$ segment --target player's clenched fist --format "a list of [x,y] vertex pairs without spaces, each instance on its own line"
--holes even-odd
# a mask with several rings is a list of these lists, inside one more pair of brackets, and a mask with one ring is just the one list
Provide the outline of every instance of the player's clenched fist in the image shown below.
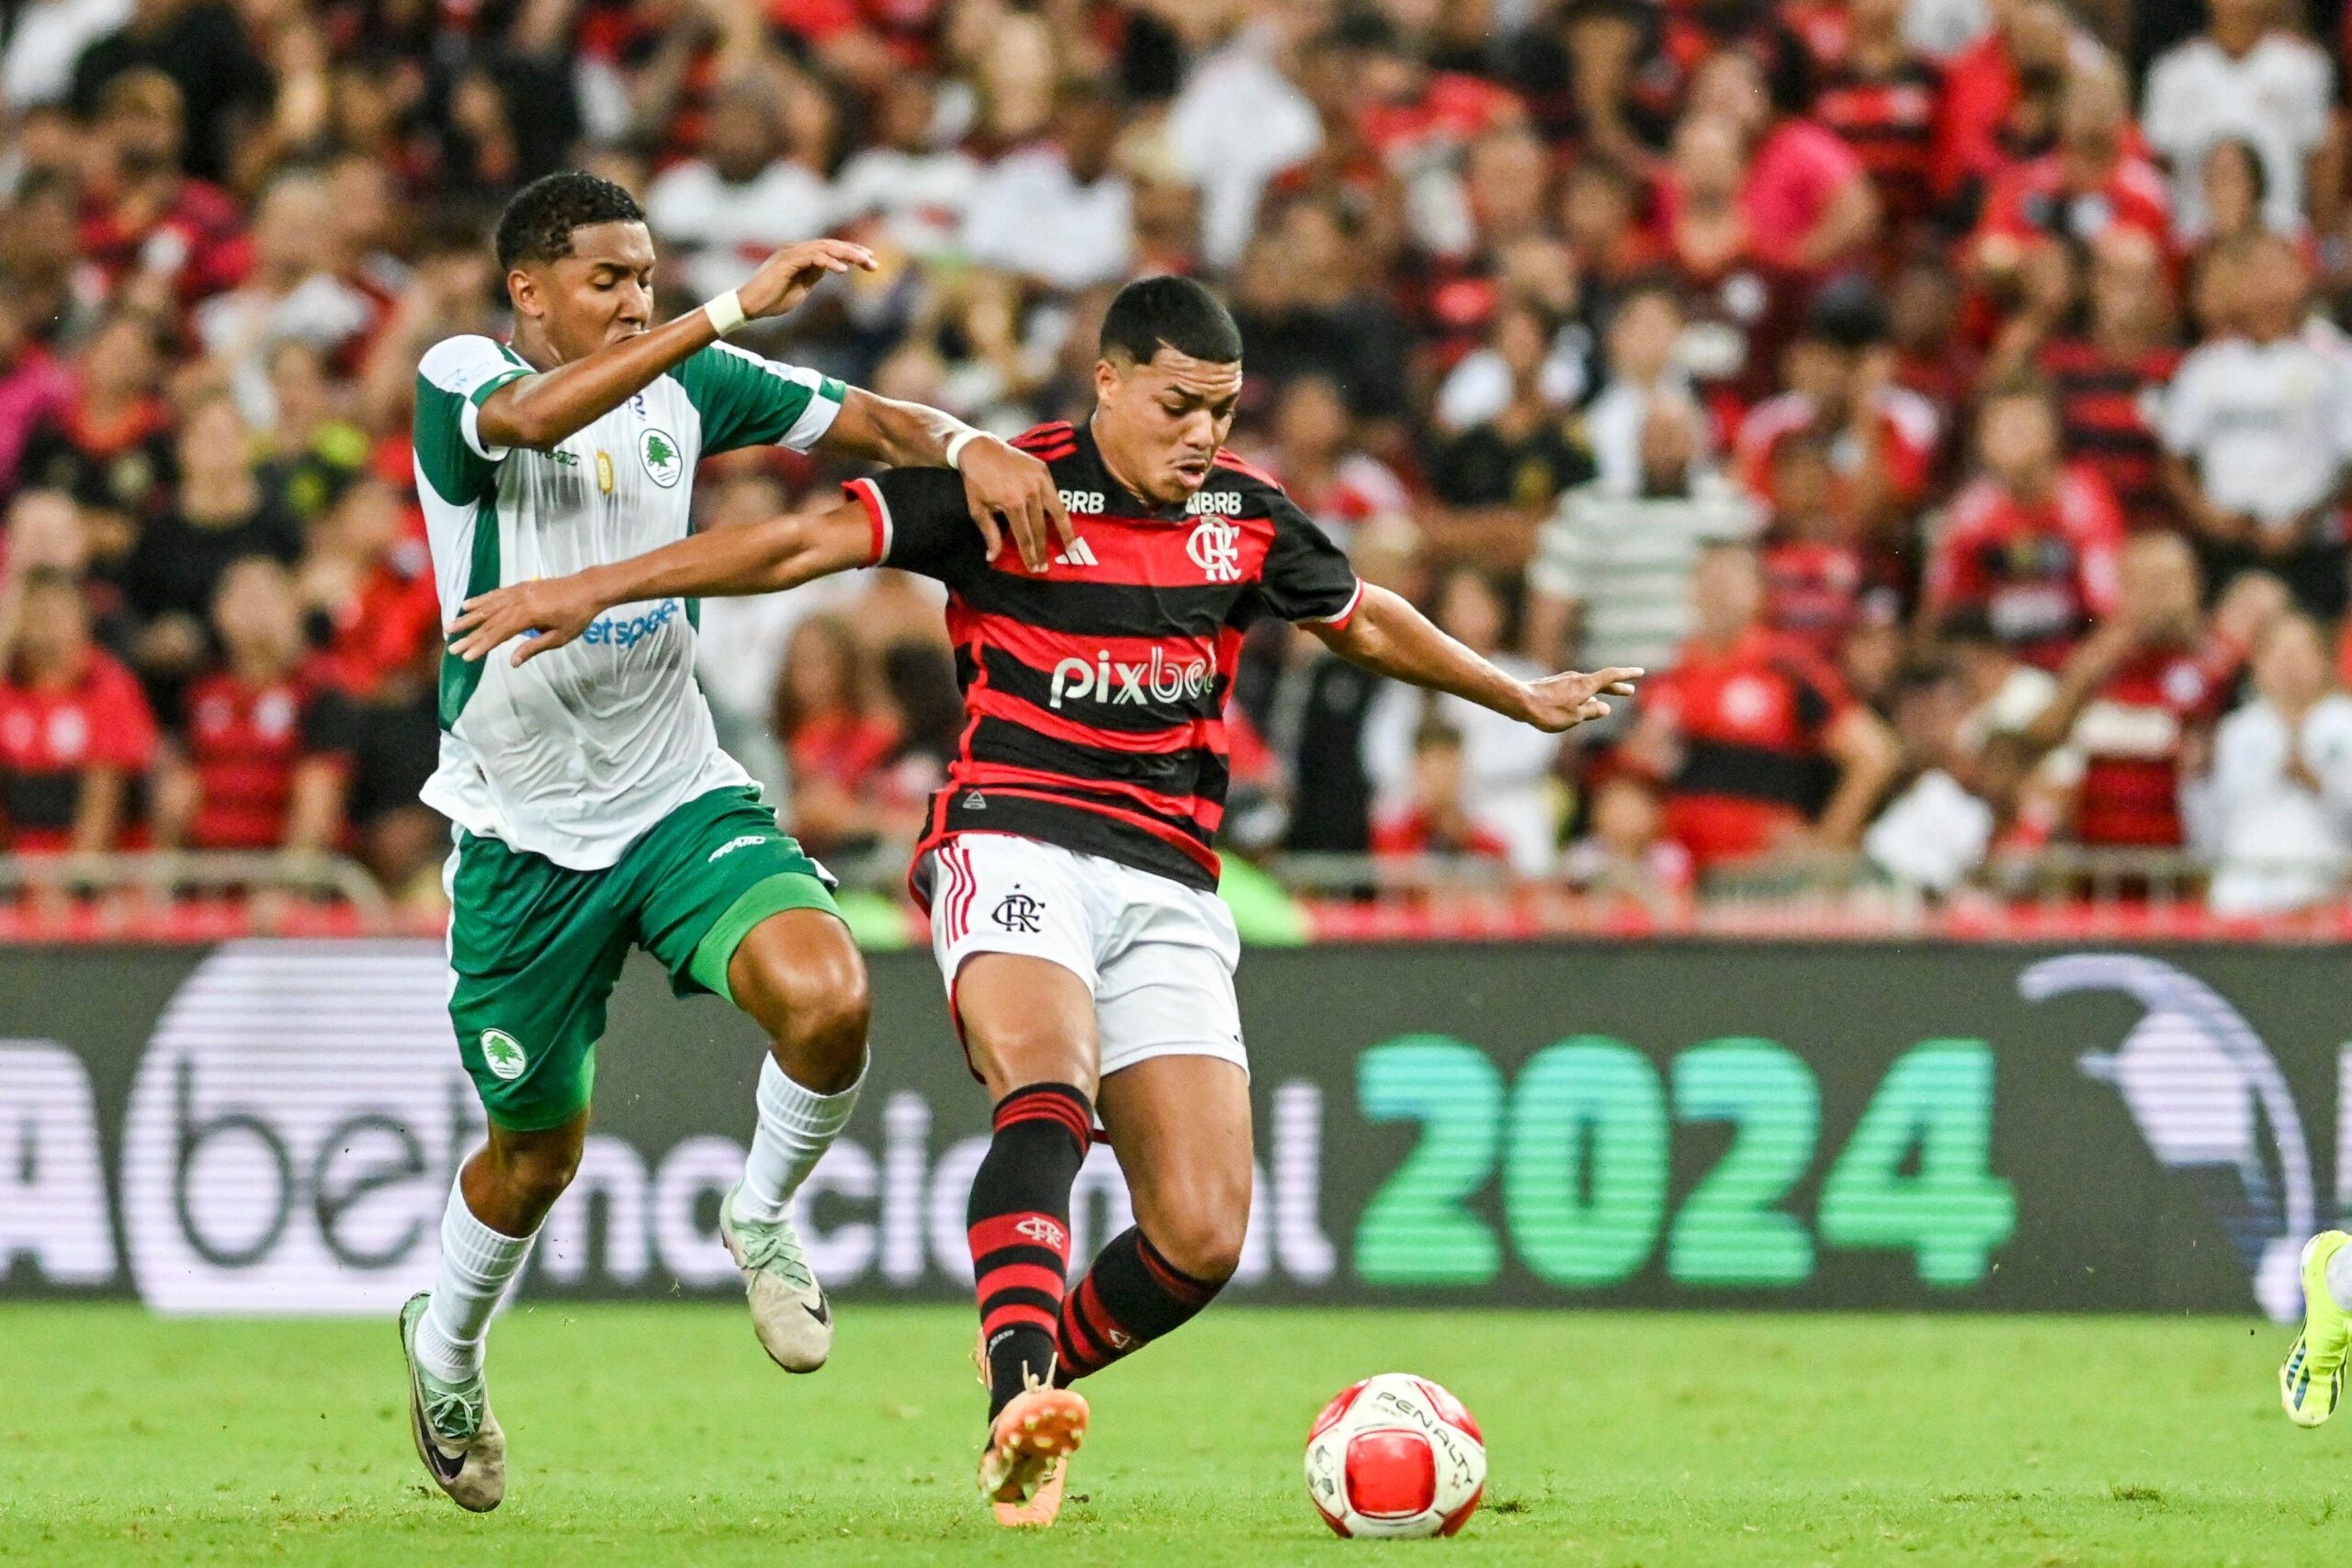
[[1521,711],[1517,716],[1541,730],[1555,733],[1606,716],[1612,710],[1606,697],[1629,697],[1634,694],[1634,681],[1645,672],[1639,667],[1613,667],[1591,673],[1567,671],[1521,685]]
[[516,665],[575,640],[604,607],[582,580],[592,574],[584,573],[563,579],[534,581],[506,586],[466,601],[452,626],[450,649],[462,659],[475,661],[516,637],[530,636],[530,640],[515,649],[512,661]]
[[867,247],[842,241],[821,239],[787,244],[775,251],[735,293],[747,320],[782,315],[796,308],[826,276],[858,269],[874,271],[878,264]]

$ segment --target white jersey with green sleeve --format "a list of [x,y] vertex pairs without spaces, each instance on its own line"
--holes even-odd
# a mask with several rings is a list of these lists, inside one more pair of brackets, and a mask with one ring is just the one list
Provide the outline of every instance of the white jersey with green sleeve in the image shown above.
[[[414,464],[446,626],[466,599],[499,586],[630,558],[687,536],[694,470],[702,456],[763,443],[806,450],[829,429],[846,394],[839,382],[721,344],[705,348],[594,423],[546,451],[489,446],[478,429],[479,406],[498,387],[531,373],[531,366],[492,338],[471,334],[441,341],[422,357],[416,388]],[[421,798],[465,829],[576,870],[609,867],[639,835],[690,797],[752,780],[718,745],[710,712],[695,678],[695,606],[675,599],[616,606],[597,618],[575,642],[515,668],[509,645],[470,663],[444,652],[439,688],[440,758]]]

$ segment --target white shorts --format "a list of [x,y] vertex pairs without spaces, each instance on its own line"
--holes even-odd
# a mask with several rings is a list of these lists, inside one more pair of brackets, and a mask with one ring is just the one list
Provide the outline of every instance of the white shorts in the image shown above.
[[1156,1056],[1207,1055],[1248,1067],[1233,982],[1240,943],[1230,912],[1218,896],[1103,858],[1009,834],[966,831],[954,837],[927,857],[932,942],[953,1006],[959,968],[974,953],[1002,953],[1046,959],[1080,976],[1095,998],[1102,1077]]

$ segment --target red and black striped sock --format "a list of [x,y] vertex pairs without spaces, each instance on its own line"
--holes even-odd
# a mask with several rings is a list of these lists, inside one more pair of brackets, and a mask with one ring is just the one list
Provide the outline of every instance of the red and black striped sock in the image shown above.
[[1057,1329],[1068,1279],[1069,1196],[1091,1138],[1093,1109],[1087,1096],[1073,1086],[1051,1083],[1024,1086],[1006,1097],[995,1109],[992,1143],[975,1177],[967,1214],[991,1395],[990,1419],[1033,1379],[1051,1382]]
[[1183,1325],[1204,1307],[1222,1287],[1223,1281],[1203,1280],[1174,1268],[1137,1228],[1130,1228],[1108,1243],[1095,1258],[1087,1275],[1067,1296],[1059,1317],[1057,1382],[1064,1385],[1099,1371]]

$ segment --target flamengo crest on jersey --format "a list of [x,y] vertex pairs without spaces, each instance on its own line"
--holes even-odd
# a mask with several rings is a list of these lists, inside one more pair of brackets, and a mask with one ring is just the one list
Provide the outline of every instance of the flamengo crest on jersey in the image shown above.
[[[482,400],[532,368],[510,349],[484,336],[457,336],[435,345],[419,363],[414,421],[415,471],[446,626],[466,599],[508,582],[561,576],[633,557],[683,538],[689,532],[694,469],[701,457],[743,446],[775,442],[804,451],[828,429],[845,395],[839,383],[719,344],[698,352],[595,421],[545,450],[496,448],[483,441],[478,422]],[[467,830],[581,871],[611,866],[630,843],[688,798],[751,780],[718,747],[710,713],[694,677],[694,608],[676,598],[619,606],[598,617],[574,643],[515,668],[503,648],[474,662],[445,655],[440,685],[441,756],[422,798]]]
[[946,786],[934,797],[923,852],[954,832],[984,827],[1108,858],[1204,889],[1215,888],[1218,863],[1211,846],[1222,819],[1229,774],[1224,710],[1243,633],[1262,615],[1342,625],[1353,612],[1362,590],[1342,552],[1268,477],[1221,452],[1203,489],[1180,505],[1151,508],[1113,479],[1088,432],[1059,423],[1033,429],[1013,443],[1048,464],[1081,536],[1037,574],[1009,551],[988,562],[956,475],[945,469],[902,469],[849,485],[872,514],[877,559],[942,580],[967,719]]

